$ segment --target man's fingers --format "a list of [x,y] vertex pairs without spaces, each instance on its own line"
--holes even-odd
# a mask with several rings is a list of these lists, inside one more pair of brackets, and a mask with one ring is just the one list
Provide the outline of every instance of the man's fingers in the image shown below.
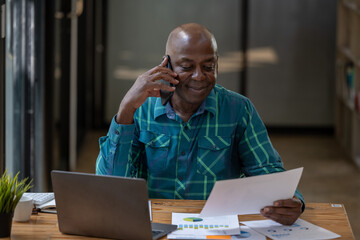
[[263,209],[264,213],[268,215],[273,214],[278,214],[291,216],[295,215],[297,216],[301,213],[301,209],[296,208],[278,207],[272,207],[268,206],[270,207],[266,207]]
[[167,74],[161,73],[163,72],[160,72],[153,74],[151,77],[150,81],[155,82],[162,79],[163,80],[173,84],[176,85],[180,82],[179,81],[173,77]]
[[290,199],[278,200],[274,202],[274,206],[279,207],[297,207],[301,206],[302,202],[298,199],[292,198],[294,199]]
[[153,89],[155,90],[150,90],[149,93],[149,97],[160,97],[160,93],[159,89]]
[[149,87],[152,90],[158,91],[161,90],[172,92],[175,91],[175,87],[170,86],[162,83],[159,81],[155,82]]
[[162,73],[167,74],[171,76],[176,77],[177,75],[177,73],[176,73],[170,69],[166,67],[166,63],[165,66],[162,66],[162,64],[158,66],[157,66],[150,70],[149,71],[150,75],[158,73]]
[[295,222],[298,217],[296,216],[291,216],[280,214],[273,213],[268,215],[264,211],[264,209],[262,209],[261,212],[262,215],[266,217],[284,225],[291,225]]
[[262,209],[260,211],[262,215],[268,218],[285,225],[290,225],[294,223],[302,213],[302,202],[298,199],[294,198],[292,199],[288,199],[275,201],[273,206],[267,206]]
[[165,56],[164,56],[162,61],[159,66],[165,67],[166,66],[168,62],[168,58]]

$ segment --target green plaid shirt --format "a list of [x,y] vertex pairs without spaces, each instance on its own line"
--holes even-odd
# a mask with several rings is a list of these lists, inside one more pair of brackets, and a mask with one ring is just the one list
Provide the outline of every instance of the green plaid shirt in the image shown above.
[[[169,104],[162,106],[159,98],[150,98],[136,111],[133,125],[119,125],[113,119],[107,136],[100,138],[100,152],[96,165],[96,173],[101,174],[145,178],[147,181],[150,198],[187,199],[207,199],[216,180],[229,179],[284,171],[283,165],[279,155],[273,147],[270,141],[265,127],[251,102],[243,96],[216,85],[195,114],[186,122],[182,121]],[[301,194],[296,191],[296,196],[302,200]]]

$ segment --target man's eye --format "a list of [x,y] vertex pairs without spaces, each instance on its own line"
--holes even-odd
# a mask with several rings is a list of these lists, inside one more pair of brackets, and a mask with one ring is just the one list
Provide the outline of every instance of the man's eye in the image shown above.
[[215,67],[213,66],[215,65],[206,66],[205,64],[204,69],[207,71],[213,71]]
[[182,69],[186,71],[189,70],[191,70],[192,67],[190,66],[181,66]]

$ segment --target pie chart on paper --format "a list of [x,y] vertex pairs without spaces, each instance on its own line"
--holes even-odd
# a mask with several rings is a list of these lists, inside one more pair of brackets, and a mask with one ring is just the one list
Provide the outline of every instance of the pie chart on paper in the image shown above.
[[182,219],[185,221],[192,222],[200,222],[204,220],[201,218],[193,217],[190,217]]

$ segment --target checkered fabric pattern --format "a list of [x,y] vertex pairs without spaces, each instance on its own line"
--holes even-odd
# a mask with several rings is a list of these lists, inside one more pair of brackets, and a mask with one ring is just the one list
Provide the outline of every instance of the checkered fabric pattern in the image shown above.
[[[150,198],[184,199],[207,199],[214,185],[217,180],[238,178],[284,171],[283,165],[280,157],[270,142],[266,129],[256,110],[248,98],[228,90],[216,84],[213,90],[188,122],[184,122],[175,112],[169,103],[165,106],[161,105],[160,98],[149,98],[136,112],[134,118],[134,124],[128,125],[117,124],[113,119],[107,136],[99,138],[100,152],[96,165],[96,173],[101,174],[143,178],[147,179],[149,194]],[[300,193],[296,192],[296,196],[303,200]]]

